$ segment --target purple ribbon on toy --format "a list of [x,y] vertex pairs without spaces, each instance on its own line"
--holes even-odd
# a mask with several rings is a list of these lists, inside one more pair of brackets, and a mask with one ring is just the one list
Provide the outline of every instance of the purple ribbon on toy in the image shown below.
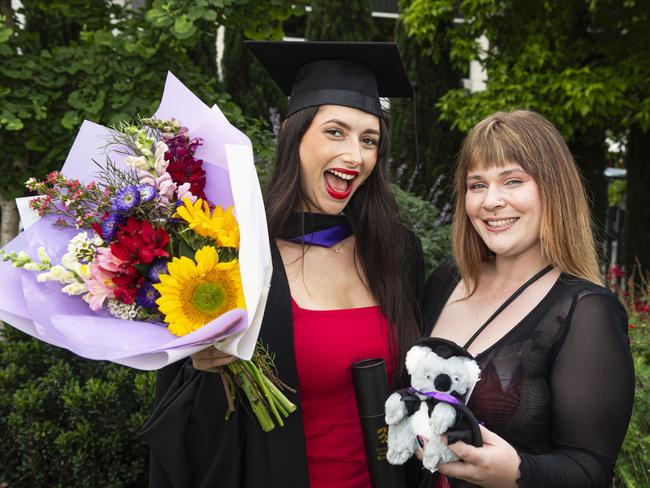
[[451,395],[444,393],[435,391],[431,392],[424,392],[411,387],[407,389],[411,393],[416,393],[447,403],[455,405],[463,405],[463,403],[455,397]]
[[348,237],[353,233],[349,223],[338,225],[328,228],[287,239],[291,242],[296,243],[303,243],[307,245],[316,245],[324,247],[331,247],[337,243]]

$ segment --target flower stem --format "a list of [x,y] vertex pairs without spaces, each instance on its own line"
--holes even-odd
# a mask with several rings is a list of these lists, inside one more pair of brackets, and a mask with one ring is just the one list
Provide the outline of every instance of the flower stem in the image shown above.
[[246,369],[241,363],[243,361],[235,361],[227,365],[229,369],[233,374],[235,380],[241,388],[246,396],[264,432],[272,430],[275,426],[268,412],[258,389],[254,383],[254,379],[250,377]]
[[292,412],[296,410],[296,406],[292,403],[268,377],[254,360],[248,361],[240,360],[229,363],[227,367],[235,383],[244,393],[264,432],[271,431],[277,425],[284,426],[284,419]]

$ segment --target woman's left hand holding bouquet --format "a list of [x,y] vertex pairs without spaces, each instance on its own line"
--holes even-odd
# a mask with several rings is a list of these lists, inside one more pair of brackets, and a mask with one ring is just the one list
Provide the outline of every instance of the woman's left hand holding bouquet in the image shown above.
[[220,368],[238,359],[237,357],[230,355],[219,350],[211,346],[196,353],[191,356],[193,366],[195,369],[207,372],[219,372],[218,368]]

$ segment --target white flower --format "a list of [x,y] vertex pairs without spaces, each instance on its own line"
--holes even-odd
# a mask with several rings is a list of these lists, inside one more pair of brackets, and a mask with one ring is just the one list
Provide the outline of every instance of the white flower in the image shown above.
[[157,175],[161,175],[165,173],[169,162],[165,160],[164,155],[168,150],[168,146],[162,141],[158,141],[155,146],[154,164],[154,168]]
[[41,273],[36,277],[37,281],[37,282],[41,282],[50,281],[51,279],[51,273],[47,272],[43,272],[45,273]]
[[53,280],[58,281],[63,284],[66,283],[73,283],[77,281],[75,278],[74,273],[60,265],[56,265],[51,268],[49,273],[51,277],[50,279]]
[[51,263],[51,259],[47,253],[45,248],[41,246],[37,250],[37,254],[41,262],[41,263],[46,264],[46,265]]
[[69,253],[64,254],[61,260],[61,264],[69,270],[77,273],[81,265],[78,260],[74,253]]
[[150,166],[147,160],[144,156],[134,157],[136,156],[127,156],[123,162],[133,170],[148,170]]
[[106,307],[110,314],[117,318],[125,320],[131,320],[135,319],[140,308],[135,303],[130,305],[123,303],[116,299],[110,298],[106,302],[107,306]]
[[67,249],[68,249],[68,254],[74,255],[75,259],[85,261],[91,261],[95,254],[95,248],[104,242],[98,236],[94,235],[92,239],[89,239],[88,235],[85,231],[77,234],[74,238],[69,241]]
[[30,271],[40,271],[43,269],[43,265],[37,263],[31,262],[24,264],[23,268]]
[[77,281],[73,273],[60,265],[56,265],[51,268],[48,272],[42,273],[37,276],[37,282],[53,281],[57,281],[62,284],[73,283],[77,282]]
[[85,283],[80,283],[78,282],[67,285],[61,289],[62,292],[72,296],[84,294],[89,291]]

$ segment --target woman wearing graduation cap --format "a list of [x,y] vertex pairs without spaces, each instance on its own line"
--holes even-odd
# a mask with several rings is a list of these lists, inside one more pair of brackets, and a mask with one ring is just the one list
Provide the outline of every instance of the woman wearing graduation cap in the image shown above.
[[156,407],[142,434],[152,450],[150,487],[258,487],[367,488],[370,482],[350,369],[351,363],[368,358],[382,357],[395,384],[402,376],[403,353],[419,338],[417,304],[422,282],[423,263],[419,241],[401,226],[395,201],[384,176],[388,137],[379,96],[410,96],[411,88],[394,43],[298,43],[250,42],[249,47],[290,98],[287,115],[279,132],[276,165],[265,196],[274,270],[260,337],[272,352],[280,379],[299,392],[288,397],[299,407],[284,424],[265,434],[251,415],[239,408],[228,421],[223,421],[227,406],[221,378],[212,371],[233,359],[212,348],[193,355],[192,361],[166,368],[158,376]]

